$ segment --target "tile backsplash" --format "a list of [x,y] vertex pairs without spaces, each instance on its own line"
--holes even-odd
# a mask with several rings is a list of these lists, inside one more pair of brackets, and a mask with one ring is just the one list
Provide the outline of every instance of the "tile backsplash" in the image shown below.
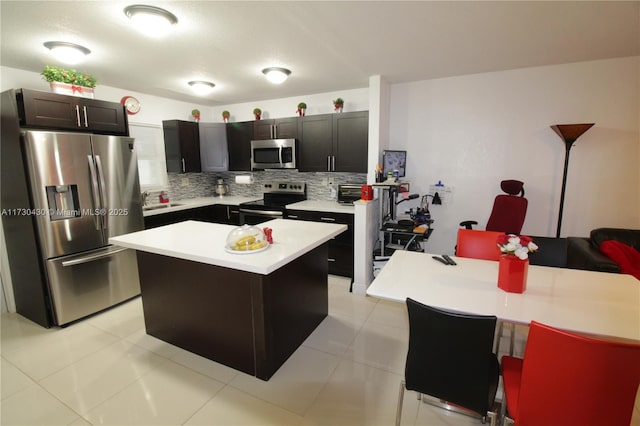
[[[333,179],[335,190],[339,184],[351,183],[366,184],[366,173],[345,173],[301,172],[286,170],[268,170],[257,172],[247,172],[187,173],[183,174],[173,173],[168,174],[170,187],[168,189],[169,196],[172,201],[207,196],[215,196],[214,189],[217,178],[223,178],[229,186],[229,195],[238,196],[260,197],[262,193],[262,185],[268,181],[298,181],[305,182],[307,186],[307,198],[311,200],[332,200],[330,186],[323,186],[323,179]],[[252,174],[255,182],[251,184],[235,184],[235,177],[239,175],[246,176]]]

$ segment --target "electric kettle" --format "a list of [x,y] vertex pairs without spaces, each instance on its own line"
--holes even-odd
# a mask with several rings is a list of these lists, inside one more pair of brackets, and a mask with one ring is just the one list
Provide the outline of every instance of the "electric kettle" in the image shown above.
[[216,184],[214,187],[214,191],[218,196],[222,197],[229,192],[229,188],[228,184],[226,184],[223,178],[217,178]]

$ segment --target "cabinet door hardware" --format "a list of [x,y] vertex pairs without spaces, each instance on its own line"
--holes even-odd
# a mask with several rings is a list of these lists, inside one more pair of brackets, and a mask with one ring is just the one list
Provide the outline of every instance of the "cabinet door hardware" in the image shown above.
[[186,171],[185,163],[185,159],[183,158],[181,158],[182,168],[183,173],[187,172]]
[[76,112],[77,126],[80,127],[81,127],[80,114],[80,112],[79,105],[76,105],[75,108]]
[[336,220],[335,218],[327,217],[321,217],[319,218],[323,221],[331,222],[335,222]]
[[88,122],[87,107],[85,106],[83,106],[83,110],[84,116],[85,127],[89,127]]

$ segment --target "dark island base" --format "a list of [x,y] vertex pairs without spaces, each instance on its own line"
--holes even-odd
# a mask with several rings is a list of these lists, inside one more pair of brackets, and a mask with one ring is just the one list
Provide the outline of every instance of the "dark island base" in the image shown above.
[[267,381],[324,319],[328,312],[328,288],[327,243],[317,248],[268,275],[246,272],[160,255],[138,251],[138,261],[144,317],[148,334],[192,352]]

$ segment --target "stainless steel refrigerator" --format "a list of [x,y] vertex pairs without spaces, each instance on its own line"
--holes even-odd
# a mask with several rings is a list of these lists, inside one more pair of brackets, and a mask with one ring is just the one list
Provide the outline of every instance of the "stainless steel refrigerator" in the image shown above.
[[27,130],[20,132],[32,211],[23,212],[32,216],[54,324],[63,325],[99,311],[138,295],[140,289],[135,251],[109,245],[109,237],[137,231],[144,229],[134,138],[104,135]]

